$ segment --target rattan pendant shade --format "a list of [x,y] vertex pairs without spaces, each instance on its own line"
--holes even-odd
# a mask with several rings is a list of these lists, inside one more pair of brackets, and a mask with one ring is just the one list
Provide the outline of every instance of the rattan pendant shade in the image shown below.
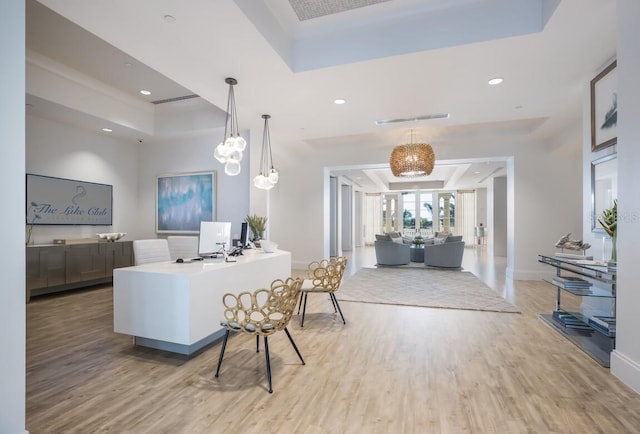
[[390,157],[390,165],[393,175],[397,177],[408,177],[425,176],[431,174],[433,170],[435,162],[435,155],[431,145],[422,143],[412,144],[397,145],[393,150]]

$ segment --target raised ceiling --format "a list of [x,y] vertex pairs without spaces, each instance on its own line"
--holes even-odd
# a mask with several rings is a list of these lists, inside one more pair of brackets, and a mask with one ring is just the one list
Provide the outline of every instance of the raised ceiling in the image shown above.
[[[214,111],[226,105],[225,77],[233,76],[239,80],[236,96],[243,127],[259,130],[261,113],[272,114],[271,137],[283,148],[346,146],[366,152],[371,147],[393,148],[413,128],[418,136],[438,148],[494,141],[554,143],[580,140],[583,99],[589,79],[616,54],[615,0],[392,0],[359,7],[350,1],[337,2],[340,12],[301,20],[288,0],[193,0],[181,2],[112,0],[88,2],[80,0],[27,0],[27,47],[31,50],[150,103],[136,92],[142,86],[150,88],[153,101],[198,94],[200,103]],[[451,118],[375,126],[375,120],[413,117],[443,112],[451,113]],[[498,87],[487,86],[487,79],[501,75],[506,81]],[[332,103],[335,97],[348,100],[342,107]],[[51,14],[42,4],[62,15]],[[152,141],[155,134],[144,135]]]

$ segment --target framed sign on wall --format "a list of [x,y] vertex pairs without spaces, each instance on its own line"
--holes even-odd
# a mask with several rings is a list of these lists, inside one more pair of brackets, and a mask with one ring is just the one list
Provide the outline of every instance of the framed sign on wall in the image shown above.
[[33,174],[26,174],[26,224],[34,225],[112,225],[112,217],[113,187],[109,185]]
[[216,216],[215,201],[216,171],[211,172],[199,172],[191,173],[158,175],[157,180],[156,203],[157,207],[156,216],[156,233],[199,233],[200,221],[214,221]]

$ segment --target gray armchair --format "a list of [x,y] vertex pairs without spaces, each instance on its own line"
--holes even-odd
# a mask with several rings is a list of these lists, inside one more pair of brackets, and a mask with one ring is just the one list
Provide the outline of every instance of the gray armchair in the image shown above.
[[465,245],[464,241],[450,241],[439,244],[425,244],[424,249],[424,260],[425,266],[439,267],[444,268],[460,268],[462,261]]
[[375,243],[376,260],[379,265],[402,265],[410,263],[410,244],[399,243],[392,241],[376,240]]

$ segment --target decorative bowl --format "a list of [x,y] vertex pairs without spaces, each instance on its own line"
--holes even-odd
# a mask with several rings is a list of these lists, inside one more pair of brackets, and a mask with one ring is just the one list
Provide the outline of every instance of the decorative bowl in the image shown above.
[[260,244],[262,249],[265,253],[270,253],[274,252],[277,248],[278,244],[274,242],[267,240],[260,240]]
[[125,234],[127,233],[97,233],[99,234],[95,234],[101,239],[103,239],[107,241],[111,241],[112,242],[120,239],[127,235]]

